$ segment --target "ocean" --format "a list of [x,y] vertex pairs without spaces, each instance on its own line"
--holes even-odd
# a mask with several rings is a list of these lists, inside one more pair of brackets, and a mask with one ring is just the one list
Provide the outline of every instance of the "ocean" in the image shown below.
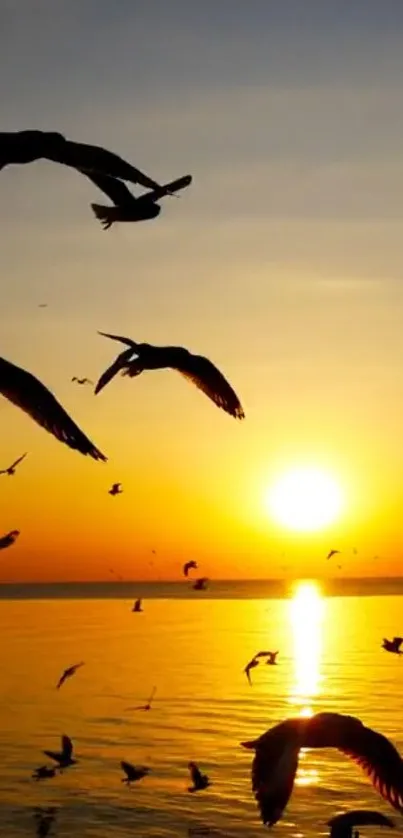
[[[175,595],[171,586],[152,584],[93,586],[2,586],[0,595],[1,633],[0,662],[0,834],[5,837],[35,835],[35,808],[56,807],[56,816],[50,835],[86,838],[128,838],[132,836],[187,836],[202,828],[212,835],[244,836],[264,834],[267,829],[260,822],[250,783],[251,754],[239,742],[253,738],[283,719],[328,710],[355,715],[389,737],[402,753],[403,660],[380,649],[383,637],[403,634],[403,598],[401,582],[387,587],[371,582],[366,594],[358,597],[351,579],[344,595],[332,595],[323,583],[304,581],[283,587],[254,583],[218,583],[206,592],[195,592],[182,585]],[[272,829],[281,836],[311,836],[329,833],[326,824],[331,816],[352,808],[371,808],[391,815],[402,832],[403,820],[381,799],[359,768],[340,754],[329,750],[302,752],[294,794],[280,822]],[[50,762],[41,754],[44,748],[57,750],[63,732],[73,738],[78,764],[53,779],[35,783],[30,776],[35,768]],[[260,649],[279,650],[278,666],[261,665],[253,670],[251,687],[243,671],[246,664]],[[120,759],[150,767],[150,774],[128,789],[122,782]],[[211,779],[211,787],[196,794],[189,794],[188,761],[194,760]],[[54,687],[63,669],[82,660],[85,665],[58,690]],[[157,692],[150,712],[127,709],[145,703],[155,685]],[[136,595],[144,596],[142,613],[131,613],[132,601]],[[376,836],[381,830],[373,827],[365,830]]]

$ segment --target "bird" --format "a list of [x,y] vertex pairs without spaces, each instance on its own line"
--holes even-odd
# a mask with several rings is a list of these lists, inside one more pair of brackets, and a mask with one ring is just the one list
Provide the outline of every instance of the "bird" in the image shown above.
[[46,838],[48,835],[55,819],[56,811],[55,807],[50,807],[46,808],[38,808],[35,810],[34,817],[37,823],[36,835],[40,838]]
[[32,778],[38,781],[42,779],[46,779],[55,777],[57,769],[53,767],[41,766],[36,769],[32,775]]
[[382,648],[387,651],[395,654],[399,655],[403,654],[403,653],[400,649],[401,645],[403,641],[403,638],[399,637],[394,637],[392,641],[385,638],[383,639]]
[[48,304],[46,303],[42,303],[38,304],[38,307],[41,308],[47,308],[48,306]]
[[198,566],[196,561],[192,560],[187,562],[183,565],[183,572],[185,577],[188,577],[189,571],[192,569],[198,569]]
[[73,376],[71,380],[72,382],[76,382],[79,385],[85,385],[87,384],[92,386],[94,384],[93,383],[88,377],[80,378]]
[[[388,817],[379,812],[367,810],[355,810],[343,813],[336,816],[329,820],[327,824],[330,828],[330,834],[331,838],[353,838],[353,827],[366,825],[383,826],[391,828],[395,826],[394,822]],[[354,838],[359,838],[359,833],[357,830],[354,834]]]
[[112,496],[114,496],[122,493],[122,484],[120,483],[114,483],[108,491],[108,493]]
[[80,662],[65,669],[60,678],[56,686],[56,689],[60,689],[60,688],[66,680],[74,675],[78,669],[84,665],[84,662]]
[[16,467],[24,460],[27,455],[28,452],[26,452],[11,464],[8,468],[0,470],[0,475],[2,474],[6,474],[12,477],[15,473]]
[[[128,345],[129,349],[122,352],[114,362],[101,376],[95,388],[95,394],[99,393],[112,378],[120,371],[131,378],[137,376],[145,370],[172,368],[192,382],[201,390],[219,407],[237,419],[243,419],[245,415],[237,395],[220,371],[205,357],[192,354],[185,348],[173,346],[163,347],[136,343],[128,338],[100,332],[101,335]],[[134,360],[133,355],[137,356]]]
[[161,189],[160,185],[155,181],[114,153],[102,147],[68,140],[61,134],[57,132],[45,132],[37,130],[27,130],[15,132],[0,132],[0,169],[7,165],[29,163],[42,158],[68,166],[84,173],[93,172],[138,184],[148,189]]
[[256,655],[256,657],[267,657],[266,664],[267,665],[277,665],[277,661],[276,659],[279,653],[279,651],[273,652],[268,652],[261,652]]
[[207,584],[209,580],[206,576],[201,578],[197,579],[193,585],[192,586],[193,589],[198,591],[201,590],[206,590],[207,588]]
[[116,222],[134,222],[154,219],[160,214],[161,208],[157,202],[167,195],[171,195],[180,190],[190,185],[192,178],[189,174],[162,186],[158,186],[136,199],[125,184],[120,180],[96,173],[85,172],[88,178],[113,201],[114,206],[107,206],[96,203],[91,203],[91,207],[96,217],[101,223],[104,230],[108,229]]
[[333,555],[340,554],[340,551],[338,550],[333,550],[335,549],[331,550],[330,550],[326,558],[327,558],[327,560],[331,559]]
[[56,752],[48,750],[44,750],[43,753],[51,759],[58,763],[58,768],[63,769],[67,768],[77,763],[77,760],[72,758],[73,750],[73,744],[71,740],[68,736],[64,735],[61,737],[62,749],[60,752]]
[[71,448],[77,450],[84,455],[88,455],[94,459],[106,461],[105,457],[84,434],[69,416],[50,391],[35,377],[21,368],[0,357],[0,394],[6,398],[30,416],[34,421]]
[[211,783],[207,775],[202,774],[200,770],[195,762],[192,761],[188,763],[188,767],[193,785],[194,786],[188,787],[188,792],[195,792],[207,788]]
[[154,686],[150,696],[148,700],[145,705],[138,706],[134,707],[128,707],[127,710],[143,711],[147,711],[151,710],[152,703],[156,693],[156,687]]
[[13,545],[20,534],[20,530],[13,530],[8,533],[0,538],[0,550],[5,549]]
[[143,610],[141,606],[142,600],[142,598],[138,598],[135,602],[132,609],[132,612],[139,613],[137,612],[142,612]]
[[255,657],[251,659],[244,669],[244,673],[245,673],[249,683],[252,687],[252,683],[250,675],[250,670],[258,666],[259,664],[259,660],[258,662],[256,655]]
[[298,718],[288,719],[275,726],[256,739],[240,743],[244,748],[255,750],[252,766],[252,786],[258,805],[263,823],[272,827],[279,820],[291,796],[298,765],[299,752],[301,748],[336,748],[361,766],[383,798],[399,811],[403,813],[403,761],[395,748],[387,738],[363,724],[357,717],[324,711],[309,718]]
[[122,783],[126,783],[128,787],[132,782],[137,781],[141,779],[149,773],[150,769],[144,766],[136,767],[126,761],[121,761],[120,764],[123,771],[126,775],[121,781]]

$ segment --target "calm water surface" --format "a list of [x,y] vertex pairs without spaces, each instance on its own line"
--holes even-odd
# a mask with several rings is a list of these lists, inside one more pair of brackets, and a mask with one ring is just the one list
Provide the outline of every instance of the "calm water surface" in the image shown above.
[[[403,701],[403,660],[380,650],[382,637],[402,633],[403,596],[321,598],[319,588],[302,582],[291,600],[146,599],[143,613],[132,614],[130,600],[1,600],[0,697],[0,834],[6,837],[34,834],[33,809],[37,806],[57,806],[58,812],[52,835],[91,838],[142,836],[187,836],[189,827],[209,826],[227,836],[264,835],[266,829],[260,824],[250,786],[251,755],[238,744],[287,717],[327,710],[354,714],[390,737],[403,753],[402,711]],[[308,751],[302,754],[296,789],[282,821],[274,829],[283,837],[325,834],[328,817],[351,807],[374,808],[394,816],[356,766],[337,753]],[[67,732],[74,741],[79,764],[55,779],[38,783],[31,781],[32,769],[46,763],[42,748],[58,749],[60,735]],[[280,649],[278,667],[260,666],[252,672],[253,686],[249,687],[242,668],[259,649]],[[213,781],[210,789],[196,795],[188,794],[187,761],[196,760]],[[120,759],[150,766],[150,775],[129,789],[121,783]],[[83,659],[85,666],[57,692],[54,687],[62,669]],[[154,684],[158,687],[152,711],[145,713],[126,709],[145,702]],[[395,815],[399,830],[403,820]]]

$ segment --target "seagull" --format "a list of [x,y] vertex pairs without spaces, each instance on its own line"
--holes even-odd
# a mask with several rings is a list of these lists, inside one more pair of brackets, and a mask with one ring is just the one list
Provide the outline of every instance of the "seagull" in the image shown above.
[[78,669],[84,665],[84,662],[80,662],[65,669],[60,678],[56,686],[56,689],[60,689],[60,688],[66,680],[74,675]]
[[[394,822],[388,817],[379,812],[367,810],[354,810],[336,816],[329,820],[327,824],[330,828],[330,834],[331,838],[353,838],[353,827],[366,825],[383,826],[391,828],[395,826]],[[359,833],[357,830],[354,834],[354,838],[359,838]]]
[[122,484],[120,483],[114,483],[110,489],[109,488],[108,493],[112,496],[114,496],[122,493],[122,487],[121,489]]
[[400,649],[401,645],[403,641],[403,638],[399,637],[394,637],[392,641],[385,638],[383,639],[382,648],[387,651],[395,654],[399,655],[403,654],[403,653]]
[[207,786],[211,785],[210,781],[207,775],[202,774],[195,762],[189,762],[188,767],[191,777],[194,786],[188,787],[188,792],[195,792],[207,788]]
[[147,711],[151,710],[151,706],[156,693],[156,687],[154,686],[150,696],[146,704],[144,705],[133,707],[128,707],[127,710],[143,711]]
[[[101,335],[128,345],[129,349],[122,352],[114,362],[101,376],[95,388],[95,394],[99,393],[105,386],[118,372],[122,370],[122,374],[131,377],[137,376],[145,370],[172,368],[191,381],[201,390],[219,407],[237,419],[243,419],[245,415],[243,409],[235,392],[219,370],[205,357],[192,354],[186,349],[174,346],[162,347],[136,343],[128,338],[100,332]],[[133,355],[137,356],[134,360]]]
[[57,769],[52,767],[44,766],[40,766],[42,767],[37,768],[32,775],[32,778],[38,781],[42,779],[46,779],[55,777]]
[[67,768],[72,765],[77,763],[77,760],[72,758],[73,748],[73,744],[71,740],[67,735],[63,735],[61,739],[62,745],[62,750],[59,752],[44,750],[43,753],[51,759],[58,763],[58,767],[61,769]]
[[190,185],[192,178],[189,174],[164,185],[154,188],[149,192],[136,199],[123,182],[114,178],[99,174],[86,172],[88,178],[113,201],[114,206],[107,206],[94,203],[90,203],[96,218],[101,221],[104,231],[108,229],[116,222],[134,222],[148,220],[155,218],[160,214],[161,208],[157,202],[167,195],[172,194]]
[[43,809],[37,808],[34,814],[34,817],[37,822],[37,828],[36,833],[39,838],[46,838],[48,835],[55,819],[56,812],[57,810],[53,807]]
[[371,779],[373,784],[383,797],[398,811],[403,812],[403,762],[396,749],[386,737],[363,725],[359,719],[338,713],[323,712],[308,718],[297,718],[289,719],[275,726],[256,739],[241,743],[245,748],[254,750],[255,754],[252,766],[252,786],[258,805],[263,823],[271,827],[279,820],[291,796],[298,765],[299,752],[301,748],[336,748],[359,764]]
[[123,771],[127,776],[121,780],[122,783],[126,783],[128,787],[132,782],[137,781],[141,779],[149,773],[150,769],[144,766],[136,767],[129,763],[125,761],[121,761],[120,764]]
[[73,382],[77,382],[78,385],[84,385],[88,384],[89,385],[93,385],[93,383],[90,379],[86,377],[80,378],[73,376],[71,380]]
[[8,468],[1,470],[0,471],[0,475],[2,474],[6,474],[12,477],[15,473],[16,467],[24,460],[27,455],[28,452],[26,452],[11,464]]
[[330,551],[327,556],[327,560],[331,559],[333,555],[340,554],[340,551],[338,550],[330,550]]
[[143,610],[141,606],[142,600],[142,598],[138,598],[135,602],[132,609],[132,612],[139,613],[137,612],[142,612]]
[[196,561],[192,560],[187,562],[183,565],[183,572],[186,578],[187,576],[188,578],[189,571],[192,569],[198,569],[198,566]]
[[13,545],[20,534],[20,530],[13,530],[8,533],[0,538],[0,550],[5,549]]
[[201,578],[197,579],[193,585],[193,589],[198,591],[201,590],[206,590],[207,588],[207,584],[209,580],[206,576]]
[[106,458],[84,434],[69,416],[53,395],[39,380],[29,373],[4,359],[0,357],[0,393],[6,398],[25,412],[38,424],[54,435],[57,439],[72,448],[77,450],[84,455],[88,455],[96,460],[106,460]]
[[257,660],[257,656],[253,658],[252,658],[250,662],[245,666],[244,671],[249,683],[252,687],[252,683],[250,675],[250,670],[258,666],[259,665],[259,661]]
[[7,165],[29,163],[42,158],[74,168],[82,173],[95,172],[113,178],[118,178],[138,184],[149,189],[161,189],[160,185],[155,181],[114,153],[101,147],[67,140],[62,134],[55,132],[46,132],[35,130],[28,130],[16,132],[0,132],[0,169]]

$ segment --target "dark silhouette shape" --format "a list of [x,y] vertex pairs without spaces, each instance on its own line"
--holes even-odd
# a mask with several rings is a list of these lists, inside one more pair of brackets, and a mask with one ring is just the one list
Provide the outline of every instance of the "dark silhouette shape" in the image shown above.
[[363,725],[359,719],[349,716],[335,713],[323,712],[308,718],[289,719],[273,727],[257,739],[241,743],[244,747],[255,751],[252,767],[252,786],[259,808],[263,823],[272,826],[279,820],[291,796],[298,764],[299,752],[301,748],[336,748],[361,766],[383,798],[399,811],[403,812],[403,762],[396,749],[386,737]]
[[203,590],[203,591],[207,589],[207,584],[209,580],[206,576],[201,578],[197,579],[193,585],[193,589],[197,591]]
[[114,178],[118,178],[139,184],[145,188],[152,189],[161,189],[160,185],[117,155],[101,147],[67,140],[61,133],[33,130],[14,132],[0,132],[0,169],[7,165],[29,163],[42,158],[68,166],[84,173],[94,172]]
[[187,576],[188,578],[189,571],[192,569],[198,569],[198,566],[196,561],[192,560],[187,562],[186,562],[183,567],[183,572],[186,578]]
[[142,598],[138,598],[135,602],[132,609],[132,612],[138,613],[143,611],[142,606],[141,608]]
[[251,670],[259,665],[259,660],[258,662],[257,657],[253,657],[245,667],[244,669],[244,673],[245,673],[249,683],[251,687],[252,685],[252,680],[251,682],[250,672]]
[[157,688],[154,686],[150,696],[146,704],[144,705],[133,707],[128,707],[127,710],[142,711],[147,711],[151,710],[153,700],[155,696]]
[[385,638],[383,639],[382,648],[387,651],[395,654],[399,655],[403,654],[400,648],[403,641],[403,638],[399,637],[394,637],[392,641]]
[[[127,338],[100,332],[105,337],[127,344],[131,348],[121,353],[111,366],[102,374],[95,388],[96,394],[120,371],[131,378],[137,376],[146,370],[169,368],[173,369],[195,384],[197,388],[203,391],[217,406],[236,418],[243,419],[245,415],[243,409],[235,392],[220,371],[204,356],[194,355],[184,348],[175,346],[159,347],[148,344],[138,344]],[[138,356],[133,361],[133,354]]]
[[35,422],[43,427],[60,441],[83,454],[91,456],[95,460],[106,460],[106,458],[84,434],[69,416],[53,395],[39,380],[29,373],[4,359],[0,357],[0,393],[6,398],[30,416]]
[[68,678],[71,678],[76,672],[80,668],[84,665],[84,661],[74,665],[64,670],[56,686],[57,689],[61,689],[60,688]]
[[13,530],[8,533],[0,538],[0,550],[5,549],[13,545],[21,532],[17,530]]
[[193,785],[194,786],[188,787],[188,792],[195,792],[207,788],[211,783],[207,775],[201,773],[196,763],[194,762],[189,762],[188,767]]
[[122,783],[126,783],[128,787],[132,782],[135,782],[141,779],[149,773],[150,769],[144,766],[137,767],[125,761],[121,761],[120,765],[123,771],[127,776],[121,780]]
[[122,493],[122,484],[120,483],[114,483],[110,489],[109,488],[108,493],[112,496],[114,496]]
[[73,744],[69,736],[63,735],[61,739],[62,745],[62,750],[59,752],[55,752],[48,750],[44,750],[43,753],[51,759],[58,763],[58,767],[61,769],[67,768],[77,763],[77,760],[72,758],[73,750]]
[[49,807],[45,808],[38,808],[35,810],[34,817],[36,821],[36,833],[39,838],[47,838],[47,837],[54,822],[57,810],[53,807]]
[[[394,828],[395,824],[390,818],[376,811],[364,810],[355,810],[338,815],[329,820],[327,824],[330,828],[330,834],[331,838],[353,838],[353,828],[356,826],[370,825]],[[359,831],[354,832],[354,838],[359,838]]]
[[279,653],[279,651],[275,651],[277,652],[270,652],[267,654],[267,658],[266,665],[277,665],[277,657]]
[[1,470],[0,471],[0,475],[2,474],[6,474],[10,476],[12,476],[15,474],[16,468],[25,458],[27,456],[27,452],[26,452],[11,464],[8,468]]
[[93,385],[93,381],[92,381],[86,377],[82,378],[79,378],[75,376],[74,375],[70,381],[75,382],[79,385],[84,385],[88,384],[89,385]]
[[161,207],[156,203],[167,195],[172,194],[190,185],[192,178],[189,174],[157,188],[136,199],[123,182],[112,177],[102,175],[86,173],[90,180],[113,201],[114,206],[106,206],[91,202],[91,206],[96,217],[101,223],[104,229],[108,229],[116,222],[134,222],[148,220],[155,218],[161,213]]
[[338,550],[330,550],[330,551],[327,556],[327,560],[331,559],[333,555],[340,554],[340,551]]
[[38,304],[38,307],[41,308],[47,308],[48,306],[48,304],[46,303],[45,303]]
[[40,766],[42,767],[37,768],[32,775],[32,778],[38,781],[55,777],[56,775],[57,769],[52,767],[44,766]]

